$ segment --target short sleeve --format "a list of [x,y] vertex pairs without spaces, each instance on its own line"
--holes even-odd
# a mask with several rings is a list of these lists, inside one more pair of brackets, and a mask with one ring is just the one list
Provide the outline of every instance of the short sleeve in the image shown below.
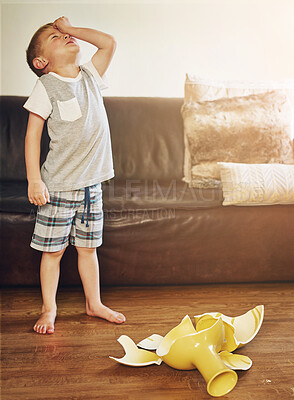
[[103,75],[103,78],[100,76],[91,59],[90,61],[82,65],[84,67],[91,72],[98,84],[100,90],[106,89],[109,88],[107,77],[105,72]]
[[23,107],[29,111],[39,115],[44,119],[46,120],[48,118],[52,111],[52,106],[45,88],[40,79],[38,79],[35,85],[31,94],[27,100],[24,104]]

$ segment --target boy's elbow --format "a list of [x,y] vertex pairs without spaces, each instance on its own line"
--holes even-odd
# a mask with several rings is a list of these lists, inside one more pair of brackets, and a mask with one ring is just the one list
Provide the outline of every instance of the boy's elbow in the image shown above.
[[110,36],[110,40],[111,46],[113,46],[115,49],[117,45],[116,39],[112,36]]

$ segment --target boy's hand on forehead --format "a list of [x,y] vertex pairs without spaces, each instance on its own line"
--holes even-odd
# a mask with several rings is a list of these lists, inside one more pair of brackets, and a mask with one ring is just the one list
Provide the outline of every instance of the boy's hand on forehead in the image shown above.
[[57,19],[53,22],[53,27],[58,29],[61,33],[69,33],[69,28],[73,27],[72,26],[68,18],[64,16],[61,17]]

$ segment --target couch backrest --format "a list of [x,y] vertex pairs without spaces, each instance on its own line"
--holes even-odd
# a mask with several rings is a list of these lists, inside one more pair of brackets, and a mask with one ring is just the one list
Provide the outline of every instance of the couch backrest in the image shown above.
[[[184,147],[183,134],[183,124],[180,109],[183,102],[183,98],[133,97],[104,97],[105,108],[108,116],[111,135],[115,175],[115,180],[134,179],[150,179],[167,180],[172,179],[181,180],[183,173]],[[26,180],[24,148],[26,129],[29,113],[22,107],[28,97],[16,96],[0,96],[1,160],[1,180]],[[47,127],[44,123],[41,150],[41,165],[45,159],[48,148],[49,139],[47,133]]]

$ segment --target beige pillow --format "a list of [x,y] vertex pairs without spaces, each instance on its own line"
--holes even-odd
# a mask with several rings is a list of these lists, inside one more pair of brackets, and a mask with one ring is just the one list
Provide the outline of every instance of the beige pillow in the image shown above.
[[241,206],[260,205],[285,204],[294,204],[294,165],[272,164],[253,164],[231,163],[225,163],[219,162],[222,184],[224,201],[222,205],[237,205]]
[[204,101],[210,101],[225,97],[246,96],[252,94],[266,93],[275,90],[280,90],[288,94],[293,104],[294,104],[294,80],[292,79],[260,81],[254,82],[255,81],[237,80],[215,80],[202,78],[197,75],[189,73],[186,73],[184,102],[186,103]]
[[212,101],[184,103],[181,108],[184,125],[185,159],[184,172],[184,181],[189,183],[189,187],[210,188],[221,186],[219,166],[216,162],[263,163],[281,163],[290,164],[294,163],[294,156],[292,135],[293,129],[293,116],[292,107],[287,94],[282,91],[278,90],[271,92],[245,96],[240,96],[229,98],[222,98]]

